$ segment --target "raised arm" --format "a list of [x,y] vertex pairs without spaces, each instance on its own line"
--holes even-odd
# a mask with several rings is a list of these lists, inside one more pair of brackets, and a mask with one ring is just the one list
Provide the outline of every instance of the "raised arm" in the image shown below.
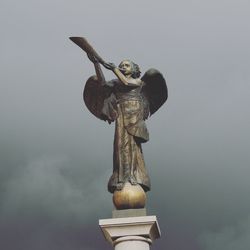
[[98,61],[95,57],[89,54],[88,53],[88,58],[93,62],[98,80],[101,84],[105,84],[106,82],[104,75],[99,62]]
[[99,63],[95,62],[94,65],[97,77],[99,82],[102,82],[100,83],[105,84],[106,81],[104,76],[103,72]]

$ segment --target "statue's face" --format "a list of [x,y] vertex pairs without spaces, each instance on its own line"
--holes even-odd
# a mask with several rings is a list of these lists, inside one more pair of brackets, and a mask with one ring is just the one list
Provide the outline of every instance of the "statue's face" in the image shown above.
[[132,66],[130,62],[126,60],[125,60],[121,62],[119,66],[119,68],[120,68],[122,72],[125,76],[133,74],[132,73]]

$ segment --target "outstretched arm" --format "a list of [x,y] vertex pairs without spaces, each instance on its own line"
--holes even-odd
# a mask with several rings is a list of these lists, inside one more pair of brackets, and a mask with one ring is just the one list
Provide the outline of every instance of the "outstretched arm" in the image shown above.
[[98,61],[95,57],[89,54],[87,54],[89,59],[93,62],[98,80],[101,84],[105,84],[106,80],[105,82],[105,78],[99,62]]
[[99,63],[95,62],[94,65],[97,77],[99,82],[101,82],[101,84],[105,84],[106,80],[105,82],[105,78],[103,72]]
[[104,63],[103,66],[108,69],[113,71],[114,73],[121,82],[125,85],[133,87],[137,87],[141,85],[142,83],[142,81],[138,78],[135,79],[131,77],[127,78],[121,71],[118,67],[114,66],[116,65],[112,63]]
[[115,67],[113,70],[113,71],[120,81],[124,84],[128,86],[132,86],[137,87],[135,86],[140,86],[142,82],[141,81],[139,78],[133,79],[135,78],[128,78],[121,72],[119,68]]

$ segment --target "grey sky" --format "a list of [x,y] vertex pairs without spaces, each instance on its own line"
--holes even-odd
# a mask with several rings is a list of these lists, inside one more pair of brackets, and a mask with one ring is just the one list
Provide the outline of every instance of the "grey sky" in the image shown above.
[[[160,70],[167,79],[169,91],[169,100],[147,123],[151,140],[143,148],[152,183],[152,190],[148,195],[148,212],[158,216],[163,236],[151,249],[229,250],[233,249],[248,250],[250,242],[250,205],[249,194],[250,154],[249,117],[250,95],[250,4],[248,0],[172,1],[104,1],[88,0],[61,1],[1,0],[0,5],[0,30],[1,34],[0,51],[0,121],[0,248],[11,250],[46,250],[110,249],[98,228],[98,218],[109,218],[112,208],[111,195],[106,192],[107,181],[112,171],[112,147],[114,127],[98,120],[89,113],[82,100],[82,92],[86,79],[95,71],[83,52],[69,40],[68,36],[85,36],[105,59],[118,64],[123,58],[129,58],[139,64],[143,73],[152,66]],[[112,73],[104,71],[108,80],[113,77]]]

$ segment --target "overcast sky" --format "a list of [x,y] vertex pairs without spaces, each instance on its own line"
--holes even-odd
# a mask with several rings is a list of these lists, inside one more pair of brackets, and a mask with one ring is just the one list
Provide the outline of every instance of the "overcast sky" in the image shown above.
[[[147,204],[148,214],[157,216],[162,233],[161,239],[155,242],[152,249],[190,250],[248,250],[250,245],[250,152],[249,117],[250,97],[250,2],[246,0],[212,0],[138,1],[56,0],[25,0],[21,1],[0,0],[0,122],[0,248],[7,250],[82,250],[112,249],[104,239],[98,227],[98,219],[110,218],[112,209],[112,195],[106,191],[107,182],[112,171],[112,148],[114,127],[95,118],[86,108],[82,99],[82,91],[86,81],[94,72],[94,68],[84,53],[67,38],[71,36],[85,36],[104,59],[118,64],[122,59],[128,58],[139,64],[143,72],[152,67],[160,70],[167,80],[169,95],[167,103],[147,121],[151,141],[143,145],[146,164],[150,174],[152,185]],[[107,79],[114,77],[110,72],[104,71]]]

